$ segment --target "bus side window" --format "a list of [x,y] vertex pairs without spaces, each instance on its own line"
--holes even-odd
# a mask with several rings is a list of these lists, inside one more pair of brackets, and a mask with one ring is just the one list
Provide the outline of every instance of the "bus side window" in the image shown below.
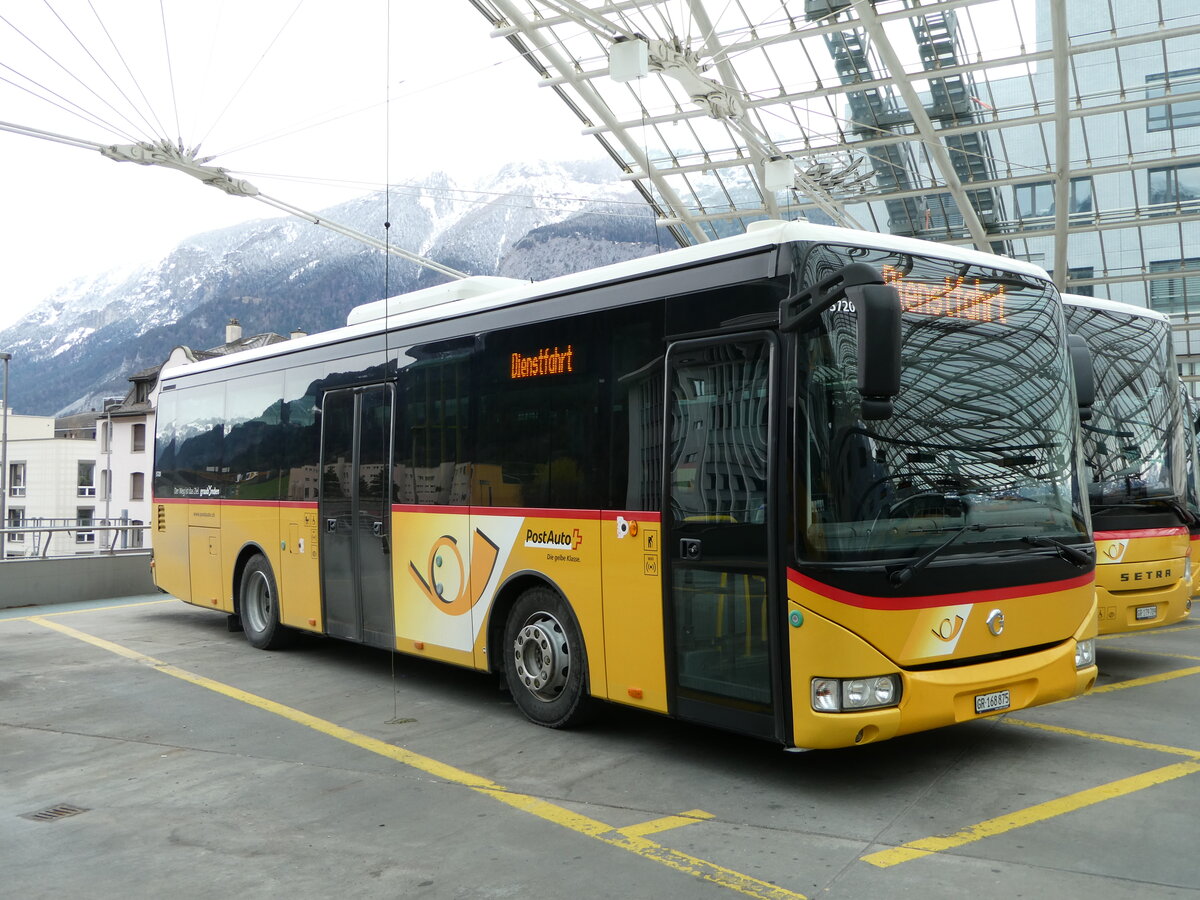
[[246,378],[226,398],[227,433],[225,438],[226,452],[226,466],[229,470],[228,497],[241,499],[279,500],[282,487],[279,477],[281,446],[278,439],[281,422],[283,383],[283,373],[267,373]]
[[396,503],[465,506],[471,503],[471,422],[470,391],[474,338],[429,345],[420,345],[401,352],[395,421],[393,492]]

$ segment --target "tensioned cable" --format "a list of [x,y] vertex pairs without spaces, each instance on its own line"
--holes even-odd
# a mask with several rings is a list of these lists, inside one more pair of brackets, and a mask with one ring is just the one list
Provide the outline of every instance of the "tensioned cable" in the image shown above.
[[[83,81],[4,16],[0,14],[0,19],[22,38],[66,74],[103,102],[107,103]],[[136,141],[138,137],[131,135],[123,129],[103,119],[98,114],[86,113],[103,124],[106,129],[123,136],[132,141]],[[33,79],[6,65],[9,70],[37,86],[81,110],[79,105],[37,82]]]
[[[320,120],[300,125],[290,130],[274,132],[218,152],[209,158],[215,158],[255,147],[347,118],[374,110],[380,106],[380,101],[335,114]],[[439,89],[445,86],[521,59],[523,55],[515,55],[454,76],[432,84],[416,88],[409,92],[396,96],[390,96],[381,103],[390,104],[426,92]]]
[[[51,4],[49,0],[43,0],[46,6],[62,25],[63,27],[125,101],[141,119],[148,129],[150,134],[154,135],[154,128],[104,66],[88,48],[76,33]],[[128,117],[123,115],[110,104],[107,104],[133,127],[137,127]]]
[[[597,198],[593,196],[564,196],[560,194],[544,194],[503,191],[489,191],[456,187],[442,188],[429,187],[416,182],[391,184],[392,190],[405,189],[414,192],[423,192],[433,195],[440,195],[452,200],[455,194],[505,198],[523,198],[533,201],[563,201],[583,203],[594,202]],[[289,175],[269,172],[237,170],[236,174],[248,177],[273,179],[280,181],[336,187],[359,188],[365,191],[379,192],[383,187],[378,183],[352,180]],[[641,206],[643,201],[612,198],[609,202],[618,205]],[[465,198],[463,202],[476,202]]]
[[197,143],[197,147],[206,140],[244,89],[246,85],[264,61],[304,4],[305,0],[298,0],[297,4],[246,76],[207,130]]
[[[22,74],[1,62],[0,67],[11,71],[17,76],[30,82],[40,89],[60,99],[64,103],[58,103],[8,78],[0,76],[0,80],[12,85],[38,99],[92,124],[121,135],[134,142],[136,138],[114,127],[108,123],[98,118],[72,101]],[[76,108],[71,109],[68,105]]]
[[[384,146],[385,193],[384,230],[385,253],[384,260],[384,378],[388,375],[388,365],[390,361],[390,290],[389,286],[391,253],[390,248],[390,107],[391,69],[390,60],[391,38],[391,0],[383,0],[385,8]],[[389,512],[386,518],[389,533],[393,530],[391,512],[393,490],[391,486],[395,475],[395,439],[389,434],[389,444],[392,448],[388,461],[388,469],[392,474],[384,480],[387,486],[386,508]],[[398,686],[396,672],[396,650],[394,646],[389,654],[393,694],[393,721],[398,720]],[[392,405],[393,417],[399,401],[398,392],[398,380],[393,390]]]
[[[391,37],[391,5],[389,0],[383,0],[385,7],[385,62],[384,93],[384,166],[385,181],[384,237],[385,247],[390,247],[390,197],[391,193],[390,174],[390,89],[391,83],[390,74],[391,70],[390,59]],[[383,300],[389,297],[390,251],[385,251],[384,268],[384,283]],[[385,301],[385,354],[388,347],[388,306]]]
[[165,12],[164,0],[159,0],[163,36],[170,86],[176,126],[177,140],[182,145],[182,130],[180,126],[179,113],[170,48]]
[[157,125],[157,132],[151,126],[151,132],[166,136],[166,130],[132,70],[91,0],[87,1],[98,23],[141,97],[150,115]]

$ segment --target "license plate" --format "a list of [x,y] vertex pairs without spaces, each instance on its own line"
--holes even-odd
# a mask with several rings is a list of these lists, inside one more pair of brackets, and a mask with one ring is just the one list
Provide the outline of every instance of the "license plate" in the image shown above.
[[977,714],[1010,708],[1010,692],[1007,690],[1002,690],[985,694],[975,696],[975,709]]
[[1147,620],[1157,618],[1157,605],[1152,605],[1148,606],[1137,607],[1135,610],[1135,620]]

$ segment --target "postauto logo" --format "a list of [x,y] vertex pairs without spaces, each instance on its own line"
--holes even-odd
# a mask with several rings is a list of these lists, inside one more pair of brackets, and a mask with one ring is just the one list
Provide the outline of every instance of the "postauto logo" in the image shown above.
[[574,529],[572,533],[551,530],[537,531],[529,527],[526,531],[524,546],[528,548],[571,550],[578,549],[583,540],[579,528]]

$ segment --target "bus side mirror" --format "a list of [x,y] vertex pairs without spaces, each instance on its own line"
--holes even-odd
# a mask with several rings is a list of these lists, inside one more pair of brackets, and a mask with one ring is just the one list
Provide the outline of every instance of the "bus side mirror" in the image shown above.
[[1078,403],[1080,421],[1084,422],[1092,419],[1092,407],[1095,401],[1095,378],[1091,352],[1084,338],[1080,335],[1070,334],[1068,338],[1068,347]]
[[901,304],[898,292],[893,286],[882,284],[865,284],[847,288],[846,295],[857,311],[858,373],[858,389],[862,396],[861,415],[864,420],[877,420],[889,418],[893,413],[893,398],[901,392]]

